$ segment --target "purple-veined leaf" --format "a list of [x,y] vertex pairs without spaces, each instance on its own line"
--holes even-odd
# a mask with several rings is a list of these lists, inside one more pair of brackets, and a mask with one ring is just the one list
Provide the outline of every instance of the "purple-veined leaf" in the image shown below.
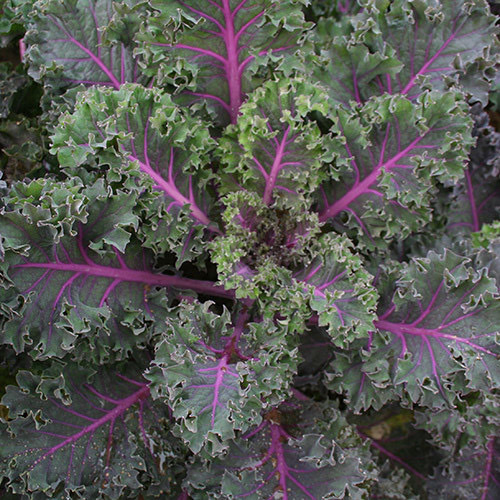
[[55,76],[65,84],[71,86],[80,84],[110,86],[118,90],[124,82],[147,82],[138,65],[139,61],[133,54],[134,43],[130,40],[109,39],[105,29],[116,14],[114,0],[52,0],[45,2],[38,2],[29,20],[29,30],[24,40],[28,48],[26,55],[30,64],[29,74],[37,79],[41,78],[56,71]]
[[500,449],[498,437],[491,437],[486,446],[477,448],[471,447],[460,450],[449,463],[437,471],[433,478],[429,479],[427,484],[429,493],[429,499],[436,500],[443,498],[472,498],[480,500],[496,500],[500,494]]
[[331,159],[326,157],[326,147],[317,126],[310,123],[305,125],[303,118],[308,112],[319,111],[325,113],[327,109],[323,91],[302,79],[297,78],[293,80],[270,81],[254,92],[241,108],[240,115],[235,129],[229,129],[221,141],[222,158],[227,173],[232,174],[226,189],[243,189],[259,193],[265,205],[270,205],[277,196],[288,198],[293,205],[305,194],[314,192],[321,180],[319,169],[322,163]]
[[373,327],[373,322],[375,318],[375,309],[378,296],[371,284],[373,277],[363,269],[360,259],[350,249],[350,242],[343,237],[328,239],[324,243],[329,250],[324,257],[315,259],[307,268],[294,273],[294,278],[297,282],[306,284],[311,297],[310,302],[311,309],[318,314],[318,326],[327,326],[327,330],[335,345],[341,347],[345,347],[355,339],[366,335]]
[[334,357],[330,364],[325,370],[324,383],[327,388],[335,392],[344,394],[349,407],[356,413],[372,408],[378,410],[389,401],[396,398],[396,393],[394,389],[389,370],[389,363],[385,356],[386,351],[377,356],[371,354],[374,332],[368,332],[368,338],[365,342],[357,341],[351,344],[348,351],[346,350],[336,352]]
[[386,46],[376,53],[371,53],[368,47],[360,43],[353,46],[343,40],[331,42],[332,35],[329,33],[335,28],[330,26],[328,22],[324,22],[317,36],[319,40],[318,46],[322,48],[320,57],[314,62],[314,77],[327,91],[331,103],[335,105],[341,104],[346,108],[350,107],[351,101],[360,104],[364,103],[369,97],[380,93],[376,84],[378,76],[393,77],[401,70],[402,64],[396,59],[392,50]]
[[357,229],[357,233],[368,244],[375,245],[377,240],[406,235],[409,231],[418,229],[429,217],[428,207],[436,180],[457,180],[462,170],[466,152],[465,147],[470,143],[462,104],[456,94],[448,93],[443,95],[427,94],[414,103],[398,96],[385,96],[373,99],[357,111],[337,110],[333,129],[341,135],[336,139],[337,161],[337,170],[332,173],[333,180],[321,186],[318,196],[321,222],[329,221],[340,231]]
[[170,458],[162,463],[159,456],[183,450],[168,433],[170,425],[167,407],[151,400],[148,386],[136,364],[129,363],[118,367],[102,367],[95,373],[71,365],[53,370],[52,375],[42,378],[25,371],[20,372],[17,377],[18,387],[9,386],[2,402],[9,410],[9,427],[12,435],[4,440],[0,453],[11,488],[18,492],[44,492],[51,498],[60,487],[68,492],[77,490],[86,498],[97,498],[99,491],[114,499],[122,498],[130,491],[141,487],[141,476],[147,475],[167,492],[170,487],[166,472]]
[[[299,0],[189,0],[153,1],[151,5],[161,13],[153,20],[143,36],[155,62],[167,56],[167,73],[175,65],[174,61],[179,58],[184,59],[195,76],[195,82],[187,92],[193,100],[206,100],[217,108],[222,121],[236,123],[238,112],[247,92],[252,91],[261,80],[253,80],[251,73],[257,68],[251,68],[255,60],[268,56],[284,65],[291,64],[285,59],[299,46],[301,34],[309,27],[304,21],[300,7],[303,2]],[[189,29],[182,29],[172,33],[168,28],[177,17],[189,23]]]
[[109,196],[100,183],[86,190],[90,200],[86,222],[77,221],[67,235],[59,236],[54,223],[47,220],[46,210],[27,203],[24,214],[6,211],[0,218],[0,230],[6,252],[3,265],[5,269],[5,287],[0,289],[0,295],[9,312],[3,327],[3,342],[11,343],[19,353],[29,344],[34,356],[62,356],[74,347],[78,335],[84,334],[96,356],[105,358],[113,351],[125,353],[152,333],[148,324],[163,317],[171,292],[155,291],[156,287],[189,289],[192,285],[198,292],[211,294],[219,289],[209,282],[152,272],[152,255],[133,242],[125,249],[130,238],[129,231],[137,226],[137,219],[130,211],[137,199],[129,195]]
[[[227,456],[214,461],[208,472],[212,477],[208,482],[214,484],[212,499],[216,497],[218,489],[215,483],[223,480],[219,494],[226,498],[270,499],[278,497],[284,500],[320,500],[324,498],[343,498],[347,491],[355,495],[363,491],[363,483],[369,474],[366,467],[368,459],[362,447],[352,448],[360,443],[354,431],[333,407],[305,402],[298,404],[292,401],[265,413],[263,422],[253,430],[232,443]],[[197,500],[203,497],[194,489],[190,494]]]
[[[213,144],[206,127],[199,122],[184,115],[172,102],[168,94],[128,83],[117,90],[93,88],[79,95],[74,112],[61,117],[60,125],[53,137],[53,153],[57,152],[61,164],[69,168],[79,167],[90,158],[96,157],[104,164],[109,164],[111,169],[108,175],[110,181],[120,178],[120,174],[129,178],[130,188],[142,190],[146,181],[151,188],[162,192],[169,204],[167,210],[178,210],[187,205],[196,222],[209,226],[211,222],[208,217],[209,196],[205,187],[210,174],[205,162]],[[132,183],[137,174],[132,164],[141,172],[141,181],[139,185]],[[119,145],[115,150],[111,144],[118,139]],[[212,226],[213,231],[219,231]]]
[[477,142],[470,154],[469,164],[465,172],[465,176],[462,182],[457,185],[453,194],[454,198],[449,217],[447,231],[454,234],[468,234],[479,231],[484,223],[489,223],[497,219],[500,212],[500,135],[489,124],[489,116],[478,103],[472,108],[475,124],[472,135],[477,138]]
[[[389,74],[376,76],[375,80],[380,92],[401,93],[412,99],[421,94],[425,88],[441,90],[447,87],[446,79],[460,78],[467,91],[477,99],[486,101],[487,85],[481,80],[485,73],[484,68],[492,67],[494,63],[494,55],[498,46],[496,38],[495,18],[485,14],[489,11],[486,2],[482,0],[440,0],[430,4],[425,0],[404,0],[397,3],[374,3],[374,7],[366,10],[366,18],[374,17],[378,28],[373,30],[369,44],[376,50],[385,51],[385,44],[389,44],[394,50],[397,58],[403,65],[400,71],[394,76]],[[475,72],[473,80],[465,73],[475,62],[482,69]]]
[[[210,311],[211,302],[202,305],[192,304],[179,308],[179,316],[167,321],[167,328],[157,346],[154,360],[147,377],[151,382],[152,396],[165,398],[178,424],[172,431],[185,441],[193,452],[199,453],[202,448],[211,455],[218,455],[228,447],[228,440],[236,438],[236,431],[244,431],[261,420],[259,411],[286,390],[296,367],[296,360],[289,362],[294,355],[286,352],[285,335],[273,336],[272,327],[260,328],[258,324],[248,325],[248,313],[243,311],[236,317],[234,327],[229,326],[230,317],[226,310],[221,317]],[[273,366],[271,359],[277,364],[277,356],[281,356],[282,366]]]
[[412,401],[438,407],[451,400],[453,394],[466,393],[473,389],[489,390],[500,383],[498,336],[500,332],[500,299],[495,282],[482,271],[473,271],[468,260],[446,250],[442,256],[430,251],[426,259],[415,259],[407,270],[395,295],[393,305],[379,316],[375,324],[379,331],[390,335],[390,343],[374,334],[372,351],[377,355],[396,353],[391,359],[393,383],[399,385]]

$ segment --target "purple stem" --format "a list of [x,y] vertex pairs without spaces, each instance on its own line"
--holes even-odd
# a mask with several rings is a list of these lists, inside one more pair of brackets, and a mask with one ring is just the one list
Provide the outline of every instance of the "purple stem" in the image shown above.
[[[129,154],[128,159],[133,162],[137,161],[141,170],[153,179],[157,186],[161,188],[166,194],[182,207],[187,204],[191,206],[190,207],[193,217],[203,224],[209,226],[211,223],[206,214],[196,205],[195,201],[187,198],[178,190],[173,181],[167,181],[149,165],[141,161],[135,156]],[[173,160],[173,152],[171,152],[169,170],[170,172]]]
[[[378,328],[395,334],[399,336],[410,335],[419,336],[424,339],[427,344],[428,342],[428,337],[447,339],[459,343],[465,344],[476,350],[480,351],[497,358],[497,354],[465,338],[454,335],[441,332],[437,329],[430,329],[411,327],[413,326],[400,323],[394,323],[384,320],[374,321],[374,325]],[[428,352],[431,352],[430,347]]]
[[[113,409],[99,419],[93,419],[94,421],[77,433],[68,437],[61,442],[49,449],[44,453],[31,465],[30,470],[32,470],[40,463],[47,458],[52,456],[60,449],[70,444],[72,445],[85,435],[92,434],[98,429],[109,422],[112,429],[115,420],[119,417],[135,404],[142,401],[150,396],[149,387],[145,386],[136,392],[126,398],[119,400]],[[107,455],[109,455],[110,450],[108,445]]]
[[52,22],[64,33],[65,33],[69,40],[65,40],[73,43],[81,50],[88,55],[91,60],[103,71],[110,80],[113,85],[116,89],[120,89],[120,83],[113,74],[111,70],[106,66],[104,62],[89,49],[80,42],[73,37],[63,26],[51,18]]
[[281,164],[284,154],[287,141],[288,134],[290,133],[290,127],[289,125],[284,134],[282,141],[279,143],[271,169],[270,174],[266,181],[266,185],[263,197],[263,202],[267,205],[269,205],[271,201],[272,192],[275,186],[277,180],[278,174],[281,168]]
[[62,262],[32,263],[19,264],[14,267],[19,268],[36,268],[53,270],[63,272],[69,272],[108,278],[125,282],[135,282],[147,284],[147,285],[173,287],[184,289],[191,289],[199,293],[228,298],[234,298],[234,292],[226,290],[208,281],[158,274],[146,271],[140,271],[129,269],[116,268],[108,266],[102,266],[91,262],[86,264],[79,264],[73,263],[67,264]]
[[400,464],[410,472],[420,479],[425,481],[426,477],[411,466],[382,446],[375,440],[364,434],[358,429],[358,434],[365,439],[370,439],[371,445],[378,449],[382,453],[392,460]]
[[24,37],[19,40],[19,49],[20,61],[23,62],[24,62],[24,58],[26,50],[26,46],[24,41]]
[[234,15],[230,7],[230,0],[223,0],[222,4],[226,28],[223,33],[224,39],[226,46],[227,60],[225,60],[225,68],[229,91],[230,101],[230,115],[231,123],[236,123],[238,114],[242,99],[241,82],[241,76],[239,72],[238,49],[238,39],[241,33],[237,36],[234,29]]
[[357,184],[342,197],[323,211],[319,217],[320,222],[324,222],[328,219],[335,216],[344,210],[357,198],[368,191],[370,187],[376,180],[381,171],[388,170],[396,165],[400,159],[404,157],[408,153],[425,137],[425,135],[419,137],[410,143],[406,148],[384,163],[382,160],[384,148],[382,151],[379,163],[369,175],[362,181]]
[[487,454],[488,452],[487,458],[484,481],[482,489],[481,500],[486,500],[488,496],[488,485],[490,478],[494,452],[494,444],[495,438],[493,438],[488,442],[487,449]]
[[428,69],[435,61],[441,54],[444,50],[453,40],[456,36],[459,30],[452,33],[449,37],[439,49],[420,69],[410,80],[406,86],[401,90],[401,94],[407,94],[411,88],[415,85],[415,81],[418,76],[426,73]]

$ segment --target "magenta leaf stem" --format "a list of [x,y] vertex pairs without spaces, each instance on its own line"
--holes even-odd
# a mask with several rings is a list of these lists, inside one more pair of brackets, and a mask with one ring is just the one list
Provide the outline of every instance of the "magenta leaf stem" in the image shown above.
[[426,477],[414,468],[408,464],[399,457],[388,450],[384,447],[376,440],[363,433],[358,429],[358,433],[362,438],[370,440],[370,444],[379,451],[386,456],[391,460],[397,463],[406,469],[410,472],[416,477],[422,480],[426,480]]
[[[84,427],[78,432],[70,436],[64,437],[61,442],[50,448],[34,461],[29,470],[32,470],[43,461],[52,456],[62,448],[74,443],[85,436],[94,434],[96,430],[109,423],[111,433],[115,422],[115,421],[133,406],[148,398],[150,396],[148,384],[143,384],[142,388],[125,398],[114,402],[115,406],[112,410],[107,411],[101,418],[95,420],[90,424]],[[108,447],[106,451],[106,467],[109,463],[109,458],[111,442],[108,442]],[[62,405],[61,409],[64,411],[65,409]]]
[[190,289],[199,293],[216,296],[230,298],[234,296],[232,291],[228,291],[219,286],[215,285],[212,282],[181,277],[165,275],[151,272],[120,268],[99,265],[92,262],[86,264],[55,262],[26,262],[28,263],[18,264],[13,267],[18,268],[35,268],[74,273],[79,276],[83,275],[110,278],[122,282],[131,282],[144,283],[145,285],[156,286],[175,287],[185,289]]
[[[343,196],[332,204],[326,207],[319,216],[319,220],[323,222],[337,215],[348,208],[350,204],[360,196],[368,192],[370,187],[375,183],[377,178],[383,170],[388,171],[395,167],[398,167],[398,161],[410,153],[424,138],[426,134],[415,139],[404,149],[386,161],[384,161],[384,147],[382,150],[380,160],[371,173],[361,181],[357,181],[353,187]],[[387,124],[387,130],[389,130],[390,124]],[[434,147],[429,145],[428,148]]]

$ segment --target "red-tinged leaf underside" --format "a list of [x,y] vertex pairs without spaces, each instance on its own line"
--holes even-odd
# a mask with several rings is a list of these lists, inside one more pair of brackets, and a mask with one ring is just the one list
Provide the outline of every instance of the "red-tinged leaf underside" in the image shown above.
[[33,26],[33,31],[27,34],[27,44],[35,46],[30,52],[33,67],[56,65],[62,67],[62,79],[69,84],[101,85],[110,86],[117,89],[125,82],[135,82],[141,79],[138,61],[133,55],[133,47],[117,42],[103,44],[103,30],[109,23],[114,13],[112,0],[66,0],[62,1],[51,1],[40,10]]
[[[345,211],[354,225],[358,227],[372,242],[378,235],[391,232],[391,222],[414,227],[423,216],[407,208],[408,205],[425,206],[431,186],[429,173],[422,177],[419,168],[423,163],[428,171],[435,171],[443,175],[449,169],[451,174],[463,164],[457,161],[462,152],[456,149],[445,151],[449,142],[459,139],[464,131],[464,119],[454,115],[452,97],[448,95],[433,102],[434,110],[414,106],[405,100],[400,100],[393,106],[389,105],[390,99],[384,98],[380,101],[373,101],[367,106],[367,113],[374,111],[385,117],[377,124],[369,124],[371,129],[366,136],[367,144],[360,140],[361,125],[340,109],[338,126],[345,138],[345,143],[339,146],[339,155],[348,162],[341,172],[342,182],[334,181],[323,185],[320,190],[320,222],[332,219],[334,224],[344,225],[337,217]],[[428,129],[424,131],[419,127],[417,115],[422,112],[427,118]],[[380,217],[380,210],[384,211],[384,216]]]
[[272,27],[270,22],[262,26],[263,18],[279,8],[279,4],[272,0],[184,0],[177,0],[164,7],[159,3],[155,6],[167,15],[173,15],[176,9],[180,9],[190,18],[204,21],[198,29],[191,29],[177,35],[175,43],[155,41],[151,45],[168,48],[176,56],[184,57],[193,65],[198,67],[197,90],[190,93],[196,98],[209,100],[221,107],[229,116],[231,123],[236,123],[238,112],[245,95],[253,87],[249,79],[245,77],[245,72],[255,58],[269,53],[276,54],[294,49],[298,36],[294,31],[278,30]]
[[[91,488],[121,486],[139,487],[137,474],[141,470],[150,471],[156,468],[153,450],[153,439],[160,432],[162,416],[167,421],[167,415],[160,415],[161,407],[153,408],[148,386],[144,381],[132,379],[119,373],[102,373],[90,383],[77,372],[65,374],[66,388],[71,397],[71,404],[66,404],[49,393],[43,400],[34,390],[36,386],[29,376],[25,381],[31,386],[29,393],[10,386],[3,401],[10,409],[11,419],[10,425],[15,434],[14,438],[5,441],[1,451],[2,458],[11,463],[10,478],[14,484],[21,480],[27,482],[28,489],[37,490],[60,481],[69,489],[85,486]],[[15,414],[22,414],[25,408],[42,411],[37,423],[31,417],[14,419]],[[131,434],[135,434],[135,440],[130,439]]]
[[[448,271],[444,262],[455,265],[448,267],[450,273],[459,272],[462,264],[459,258],[448,253],[443,261],[433,256],[427,272],[420,274],[418,288],[421,298],[407,301],[406,306],[399,311],[393,306],[374,323],[377,328],[394,336],[391,346],[399,352],[394,362],[394,382],[398,384],[405,383],[405,390],[415,402],[423,395],[424,399],[438,397],[435,402],[438,406],[442,400],[449,401],[450,387],[456,392],[468,392],[468,387],[487,390],[500,384],[499,347],[496,339],[500,331],[500,300],[490,295],[496,292],[496,286],[486,276],[469,278],[452,287],[445,277]],[[454,377],[458,371],[464,371],[468,382],[464,384],[460,377]]]
[[[152,320],[163,307],[155,300],[149,301],[151,287],[174,287],[198,289],[201,293],[217,294],[217,288],[210,283],[173,276],[158,274],[151,271],[150,262],[151,256],[142,249],[131,246],[125,256],[114,248],[114,256],[100,257],[88,247],[94,225],[80,226],[78,235],[73,238],[67,237],[54,244],[52,232],[28,223],[23,217],[16,214],[7,214],[2,220],[2,231],[8,232],[11,238],[17,238],[30,246],[30,252],[28,256],[11,253],[7,256],[10,266],[8,274],[18,294],[26,299],[22,312],[8,321],[4,327],[5,341],[13,344],[17,351],[23,350],[28,333],[31,345],[44,355],[62,355],[72,347],[76,333],[88,333],[92,327],[100,332],[100,342],[115,349],[129,349],[137,343],[136,335],[145,331],[140,325],[143,321]],[[134,324],[132,316],[136,317],[140,324]]]
[[483,57],[487,49],[493,44],[496,37],[493,17],[485,15],[486,5],[478,1],[472,9],[464,8],[464,0],[441,0],[441,5],[436,6],[435,13],[426,1],[412,2],[407,22],[403,22],[398,16],[384,11],[380,17],[382,34],[380,38],[389,43],[393,48],[399,61],[404,65],[395,77],[389,74],[377,76],[375,80],[381,92],[400,93],[413,99],[422,93],[422,88],[419,84],[419,79],[424,76],[433,88],[443,88],[443,78],[456,72],[455,62],[458,57],[464,66]]

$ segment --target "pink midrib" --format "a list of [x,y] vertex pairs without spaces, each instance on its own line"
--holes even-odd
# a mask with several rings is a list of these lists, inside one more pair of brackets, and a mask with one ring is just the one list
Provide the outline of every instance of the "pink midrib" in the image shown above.
[[217,286],[210,282],[188,278],[151,273],[152,272],[103,266],[96,264],[79,264],[73,263],[67,264],[59,262],[54,263],[50,262],[46,263],[27,263],[15,265],[18,268],[36,268],[84,274],[113,279],[128,282],[136,282],[150,285],[169,286],[186,289],[191,289],[197,292],[207,294],[213,294],[217,296],[227,297],[232,296],[231,292]]
[[288,135],[290,131],[290,126],[288,126],[280,143],[275,156],[269,177],[266,182],[265,191],[263,197],[263,201],[266,205],[270,205],[273,190],[275,186],[279,172],[281,169],[281,164],[284,154]]
[[220,390],[223,384],[224,376],[224,371],[226,370],[228,357],[225,354],[221,359],[217,366],[217,370],[216,377],[214,385],[214,395],[212,403],[211,427],[213,430],[215,423],[215,419],[217,408],[219,404],[219,396]]
[[91,51],[77,40],[73,37],[65,30],[60,27],[57,23],[53,21],[56,26],[60,29],[68,36],[70,41],[75,44],[78,48],[87,54],[92,61],[96,63],[101,70],[106,74],[116,89],[120,89],[121,84],[116,78],[108,67],[104,63],[104,62]]
[[312,495],[307,490],[300,482],[292,477],[289,472],[289,468],[286,462],[282,439],[285,438],[288,440],[288,436],[281,426],[273,423],[270,427],[271,437],[271,449],[274,453],[277,461],[276,470],[279,476],[279,483],[283,496],[283,500],[293,500],[289,495],[289,491],[287,487],[287,479],[288,479],[311,500],[316,500],[316,498]]
[[420,328],[402,323],[395,323],[385,320],[379,320],[372,323],[378,328],[399,335],[413,335],[425,338],[430,337],[441,338],[445,338],[452,341],[465,344],[479,351],[497,358],[498,356],[493,352],[488,349],[473,342],[466,338],[461,337],[444,332],[439,332],[439,328],[435,329]]
[[153,179],[156,184],[170,197],[182,206],[185,205],[190,205],[191,212],[194,218],[205,225],[210,225],[210,221],[204,212],[193,202],[180,193],[176,186],[168,182],[159,174],[146,164],[142,162],[136,157],[129,154],[128,159],[133,162],[138,162],[141,170]]
[[61,448],[77,441],[82,437],[97,430],[100,427],[115,420],[132,406],[138,402],[149,397],[150,393],[148,385],[141,388],[141,389],[130,396],[120,401],[113,410],[109,411],[106,415],[84,428],[80,431],[52,448],[37,459],[31,467],[31,470],[35,468],[38,464],[48,457],[51,456]]
[[228,83],[230,102],[230,115],[231,123],[236,124],[238,114],[241,104],[241,77],[239,72],[238,51],[238,45],[234,28],[233,13],[230,7],[230,0],[223,0],[223,7],[225,23],[226,28],[223,35],[226,46],[227,55],[226,70],[226,75]]
[[320,222],[323,222],[332,217],[334,217],[344,210],[357,198],[368,191],[369,187],[374,183],[382,170],[388,170],[392,167],[418,144],[426,135],[417,138],[408,146],[402,151],[389,160],[388,162],[380,164],[363,180],[342,197],[322,212],[319,217]]
[[457,32],[453,32],[452,34],[440,48],[420,69],[410,80],[406,86],[405,86],[401,92],[403,95],[408,93],[411,88],[415,85],[415,81],[417,76],[425,74],[427,70],[434,62],[440,55],[445,48],[453,41],[455,37]]
[[490,480],[491,470],[494,452],[494,444],[495,438],[492,438],[489,442],[487,446],[487,450],[488,454],[487,457],[487,461],[484,480],[482,489],[481,500],[486,500],[488,493],[488,485]]

